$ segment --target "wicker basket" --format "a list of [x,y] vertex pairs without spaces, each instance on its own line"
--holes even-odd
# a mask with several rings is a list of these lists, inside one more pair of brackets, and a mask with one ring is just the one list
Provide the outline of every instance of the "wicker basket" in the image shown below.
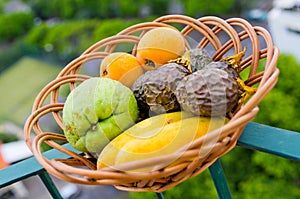
[[[245,20],[238,18],[232,18],[225,20],[217,17],[209,16],[196,19],[181,15],[167,15],[156,19],[152,22],[147,22],[134,25],[122,31],[117,35],[101,40],[90,47],[80,56],[68,64],[59,74],[56,78],[41,90],[34,103],[31,114],[28,118],[24,127],[26,142],[41,165],[51,174],[65,181],[82,184],[95,185],[113,185],[119,189],[130,191],[147,191],[162,192],[200,173],[210,166],[217,159],[232,149],[235,145],[246,124],[254,118],[258,112],[258,104],[277,82],[279,71],[276,67],[279,51],[273,44],[269,33],[263,27],[253,27]],[[170,26],[179,28],[183,35],[196,39],[192,43],[187,43],[187,48],[201,47],[210,52],[214,60],[219,60],[226,55],[231,55],[241,52],[244,46],[248,44],[246,55],[241,63],[242,72],[247,74],[246,85],[251,86],[257,85],[257,92],[236,112],[228,123],[220,129],[210,133],[204,138],[199,138],[189,145],[180,158],[185,161],[155,171],[135,173],[122,171],[112,168],[96,169],[95,159],[87,154],[77,154],[57,142],[67,142],[64,135],[43,129],[41,118],[48,114],[53,118],[58,127],[62,129],[62,111],[64,104],[59,101],[61,87],[67,85],[74,89],[77,83],[88,79],[91,75],[84,74],[81,69],[87,63],[94,60],[101,60],[110,53],[118,50],[119,46],[123,44],[134,54],[136,46],[141,36],[150,29],[163,26]],[[40,146],[44,141],[54,148],[72,157],[71,159],[47,159],[41,151]],[[138,168],[149,165],[154,165],[172,158],[172,155],[166,155],[123,165],[123,168]],[[210,147],[210,152],[203,157],[197,156],[201,147]],[[206,146],[207,140],[217,138],[214,144]],[[264,69],[258,69],[258,64],[263,59]],[[99,63],[94,66],[99,68]],[[93,76],[98,76],[98,72]]]

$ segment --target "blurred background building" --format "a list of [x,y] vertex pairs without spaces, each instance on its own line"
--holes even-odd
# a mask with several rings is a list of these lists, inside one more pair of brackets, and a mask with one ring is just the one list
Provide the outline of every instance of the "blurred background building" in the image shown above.
[[292,54],[296,57],[299,62],[300,60],[300,4],[300,0],[274,0],[274,6],[272,10],[268,14],[268,19],[267,21],[275,43],[280,49],[282,53],[287,53]]

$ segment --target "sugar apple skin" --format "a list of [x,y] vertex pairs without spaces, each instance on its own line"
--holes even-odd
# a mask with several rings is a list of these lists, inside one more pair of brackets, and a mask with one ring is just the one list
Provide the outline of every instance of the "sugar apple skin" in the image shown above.
[[184,110],[191,112],[196,115],[205,116],[224,116],[235,107],[238,102],[239,98],[239,87],[237,81],[228,74],[225,70],[213,67],[209,68],[205,68],[201,70],[195,72],[190,75],[185,77],[178,84],[175,93],[178,101]]
[[100,152],[107,143],[136,122],[138,115],[138,109],[136,100],[131,90],[117,81],[106,78],[95,77],[84,81],[70,93],[65,102],[63,110],[63,117],[64,133],[71,146],[78,150],[85,152]]
[[141,112],[148,113],[149,110],[156,114],[160,114],[168,112],[176,111],[180,110],[180,106],[178,102],[174,93],[178,82],[185,76],[190,74],[189,70],[178,64],[174,63],[169,63],[162,66],[155,70],[148,71],[138,78],[136,82],[133,84],[132,89],[136,98]]

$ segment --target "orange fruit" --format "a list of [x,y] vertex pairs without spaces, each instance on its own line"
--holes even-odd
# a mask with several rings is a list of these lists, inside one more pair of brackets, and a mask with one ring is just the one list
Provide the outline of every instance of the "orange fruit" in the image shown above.
[[1,149],[2,145],[1,147],[2,143],[0,141],[0,169],[10,166],[8,165],[10,164],[5,161],[3,155],[2,157]]
[[112,80],[117,80],[127,87],[131,88],[131,87],[138,77],[144,73],[143,67],[142,67],[140,62],[138,61],[136,57],[128,53],[122,52],[113,52],[107,56],[103,59],[100,67],[100,77],[104,77],[114,79]]
[[169,60],[178,58],[180,56],[185,52],[185,39],[183,35],[177,30],[172,28],[164,27],[159,27],[150,30],[142,36],[138,44],[137,49],[137,54],[136,56],[141,63],[142,63],[145,70],[152,70],[157,68],[162,65],[167,63]]

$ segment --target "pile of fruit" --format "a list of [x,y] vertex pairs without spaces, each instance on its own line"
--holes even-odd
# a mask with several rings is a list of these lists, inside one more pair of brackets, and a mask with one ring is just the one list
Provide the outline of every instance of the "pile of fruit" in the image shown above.
[[[65,103],[63,113],[64,133],[70,145],[81,151],[90,153],[98,159],[97,168],[112,167],[120,164],[174,153],[184,149],[194,140],[226,124],[232,115],[249,96],[256,90],[245,85],[239,75],[239,65],[244,52],[223,59],[219,61],[213,61],[205,50],[199,48],[187,50],[185,37],[176,29],[164,27],[151,29],[142,36],[136,48],[136,56],[123,52],[113,52],[102,60],[100,68],[100,77],[95,77],[88,79],[72,90]],[[172,164],[177,161],[174,159],[169,162],[140,170],[138,171],[148,171]]]

